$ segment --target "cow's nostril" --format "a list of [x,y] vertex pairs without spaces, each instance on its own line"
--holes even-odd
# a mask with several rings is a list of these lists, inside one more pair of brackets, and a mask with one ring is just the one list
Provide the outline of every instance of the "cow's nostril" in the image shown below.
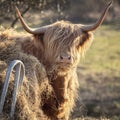
[[68,60],[71,60],[71,56],[70,57],[69,55]]
[[60,56],[61,61],[63,58],[64,60],[63,56]]
[[71,60],[71,56],[64,56],[60,55],[60,59],[63,60]]

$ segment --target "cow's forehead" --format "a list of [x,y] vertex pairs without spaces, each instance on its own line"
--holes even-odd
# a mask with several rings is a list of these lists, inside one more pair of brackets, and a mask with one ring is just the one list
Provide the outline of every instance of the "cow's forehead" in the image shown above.
[[75,41],[79,39],[76,39],[79,37],[80,39],[80,37],[82,34],[81,30],[79,29],[81,28],[76,27],[78,26],[67,22],[61,21],[63,22],[58,22],[54,23],[53,27],[48,30],[47,31],[45,37],[46,35],[45,41],[48,42],[50,43],[48,44],[56,44],[62,46],[60,45],[64,46],[69,45],[67,46],[72,46]]
[[79,24],[74,24],[68,21],[62,21],[64,20],[60,21],[59,21],[52,24],[52,27],[49,28],[52,29],[50,28],[54,29],[58,29],[56,28],[63,30],[63,31],[66,30],[64,31],[70,30],[72,32],[76,31],[80,34],[81,33],[81,29],[83,25],[84,24],[81,24],[77,25]]

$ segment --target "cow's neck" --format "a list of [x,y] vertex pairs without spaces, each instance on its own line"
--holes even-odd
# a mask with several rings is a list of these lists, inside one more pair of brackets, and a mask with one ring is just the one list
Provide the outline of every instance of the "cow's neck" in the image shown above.
[[50,83],[52,86],[54,90],[56,98],[57,98],[58,103],[62,105],[62,103],[66,102],[68,99],[68,90],[70,78],[70,74],[69,73],[63,74],[65,75],[58,74],[54,72],[49,74],[48,73],[48,77],[50,81]]

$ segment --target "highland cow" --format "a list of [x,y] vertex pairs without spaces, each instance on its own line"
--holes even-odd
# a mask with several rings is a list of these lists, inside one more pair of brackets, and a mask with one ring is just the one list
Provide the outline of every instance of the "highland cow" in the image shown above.
[[108,10],[110,8],[111,2],[108,5],[101,16],[95,24],[89,25],[73,24],[69,22],[64,21],[60,21],[47,26],[44,26],[39,28],[35,28],[35,29],[31,28],[26,24],[19,11],[17,7],[16,9],[17,13],[20,20],[24,29],[29,33],[33,35],[33,37],[19,38],[19,37],[16,39],[20,39],[19,42],[21,45],[21,49],[25,54],[34,56],[38,59],[40,63],[44,66],[49,83],[49,84],[52,88],[52,95],[45,100],[45,99],[41,100],[42,104],[40,108],[47,117],[52,120],[68,120],[71,113],[75,105],[75,101],[77,97],[77,91],[79,87],[76,70],[77,70],[77,66],[81,57],[86,51],[89,47],[92,42],[93,38],[93,35],[91,31],[95,30],[100,26],[103,21]]

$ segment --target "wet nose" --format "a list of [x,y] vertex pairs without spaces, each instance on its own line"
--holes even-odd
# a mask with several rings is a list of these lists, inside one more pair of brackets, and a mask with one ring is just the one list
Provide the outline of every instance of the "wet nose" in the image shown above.
[[73,62],[72,61],[71,56],[69,55],[60,55],[60,62],[69,63]]

